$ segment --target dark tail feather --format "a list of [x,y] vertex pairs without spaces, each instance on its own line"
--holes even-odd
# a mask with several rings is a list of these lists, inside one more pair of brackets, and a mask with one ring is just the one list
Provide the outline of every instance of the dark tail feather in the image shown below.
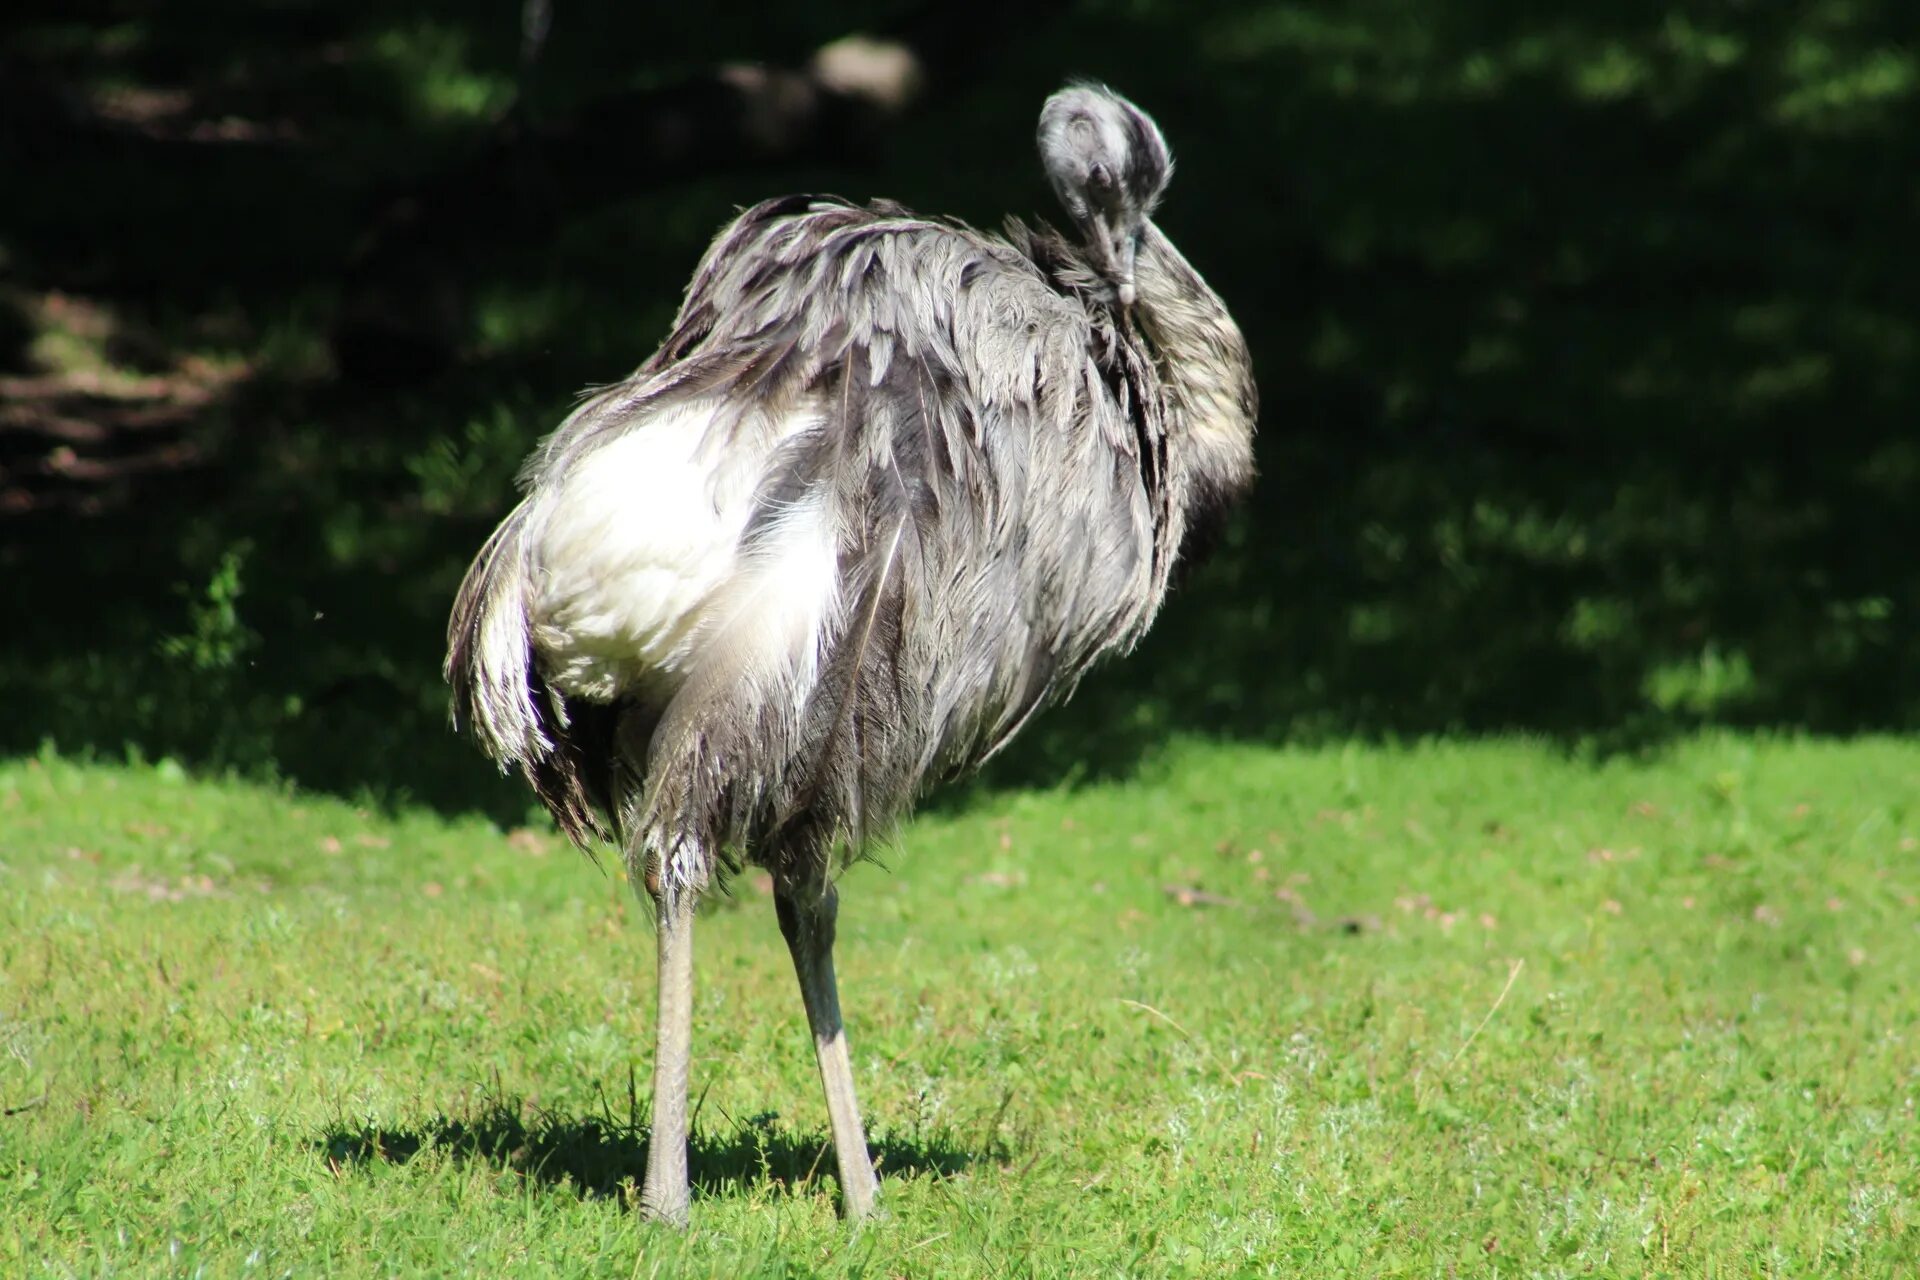
[[522,538],[528,509],[524,503],[501,524],[476,557],[457,594],[449,622],[445,676],[452,689],[452,716],[455,727],[470,729],[503,771],[518,767],[566,834],[584,849],[606,833],[604,784],[597,789],[589,780],[597,775],[612,729],[599,722],[611,719],[612,709],[570,707],[548,688],[533,665],[527,607],[527,564]]

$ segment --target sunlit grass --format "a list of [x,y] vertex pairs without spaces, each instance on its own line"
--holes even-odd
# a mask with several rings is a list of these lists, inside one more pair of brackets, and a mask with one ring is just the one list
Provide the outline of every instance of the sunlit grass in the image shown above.
[[836,1222],[818,1091],[768,901],[749,877],[699,925],[697,1203],[685,1237],[641,1227],[630,1210],[643,1159],[651,946],[628,890],[543,834],[405,812],[389,818],[297,792],[189,779],[177,766],[85,767],[50,756],[0,765],[0,1272],[383,1274],[532,1269],[581,1274],[1160,1274],[1893,1275],[1918,1246],[1911,974],[1920,960],[1920,747],[1891,741],[1839,745],[1715,736],[1646,760],[1587,765],[1530,743],[1294,752],[1174,743],[1137,783],[1066,792],[988,793],[914,824],[883,869],[859,868],[846,880],[840,961],[860,1079],[881,1158],[889,1217],[855,1235]]

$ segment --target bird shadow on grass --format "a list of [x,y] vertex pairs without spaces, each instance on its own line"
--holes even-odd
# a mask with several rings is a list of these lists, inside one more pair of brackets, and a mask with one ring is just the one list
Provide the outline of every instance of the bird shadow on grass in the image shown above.
[[[404,1128],[339,1125],[325,1131],[312,1145],[337,1173],[376,1162],[406,1164],[424,1152],[437,1151],[457,1163],[483,1162],[533,1183],[569,1188],[583,1198],[619,1199],[628,1208],[637,1203],[646,1168],[648,1133],[646,1125],[612,1115],[572,1116],[527,1107],[515,1100],[493,1100],[463,1118],[442,1114]],[[689,1143],[689,1175],[696,1198],[727,1198],[761,1187],[805,1190],[833,1175],[835,1167],[831,1138],[825,1133],[796,1133],[776,1127],[777,1114],[764,1113],[732,1125],[732,1132],[695,1131]],[[908,1136],[881,1135],[870,1138],[870,1150],[880,1177],[921,1174],[943,1177],[959,1174],[977,1162],[1009,1158],[997,1138],[989,1138],[980,1150],[971,1150],[951,1133]]]

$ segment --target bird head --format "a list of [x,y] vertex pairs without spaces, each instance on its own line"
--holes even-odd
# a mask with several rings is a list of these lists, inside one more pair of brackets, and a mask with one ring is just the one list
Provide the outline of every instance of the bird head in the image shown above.
[[1043,107],[1038,128],[1038,149],[1049,179],[1064,208],[1084,235],[1093,264],[1113,287],[1122,306],[1131,306],[1136,296],[1134,274],[1140,236],[1171,175],[1172,157],[1158,128],[1144,112],[1102,85],[1074,84],[1051,95]]

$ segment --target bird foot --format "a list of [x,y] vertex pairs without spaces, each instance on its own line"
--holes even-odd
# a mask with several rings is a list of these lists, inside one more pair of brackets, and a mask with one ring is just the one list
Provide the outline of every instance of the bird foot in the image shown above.
[[683,1231],[689,1224],[690,1197],[687,1189],[683,1187],[676,1194],[672,1192],[656,1192],[650,1189],[643,1191],[640,1201],[639,1213],[641,1220]]
[[880,1194],[878,1179],[868,1165],[863,1178],[856,1174],[850,1179],[842,1177],[841,1215],[848,1224],[857,1227],[865,1222],[885,1219],[888,1215]]

